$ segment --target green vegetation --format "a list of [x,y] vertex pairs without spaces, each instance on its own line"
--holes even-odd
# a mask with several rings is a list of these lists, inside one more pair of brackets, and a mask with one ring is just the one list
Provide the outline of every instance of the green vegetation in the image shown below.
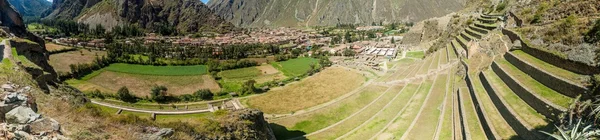
[[496,91],[499,97],[506,102],[508,107],[512,108],[518,116],[530,125],[534,127],[543,126],[548,125],[544,120],[545,117],[538,113],[517,95],[506,85],[503,82],[496,74],[489,70],[484,72],[487,78],[489,78],[488,81],[493,87]]
[[255,67],[248,67],[250,68],[245,68],[230,70],[223,71],[218,74],[220,77],[228,79],[250,79],[255,77],[261,75],[261,71]]
[[550,101],[560,106],[567,108],[572,100],[572,99],[553,90],[545,86],[534,79],[514,66],[504,59],[495,60],[497,61],[500,66],[504,68],[508,74],[515,78],[523,84],[529,89],[534,91],[535,93],[533,94],[537,94]]
[[516,134],[504,119],[496,108],[486,91],[483,86],[478,75],[475,75],[471,74],[471,78],[475,92],[476,95],[478,96],[479,102],[483,107],[482,110],[486,111],[484,116],[488,117],[490,122],[487,122],[493,124],[489,127],[494,127],[494,129],[502,139],[507,139],[511,138],[516,135]]
[[523,60],[530,63],[531,64],[552,74],[568,80],[574,82],[582,84],[586,84],[588,83],[584,81],[580,81],[586,76],[584,75],[580,75],[564,69],[560,68],[536,58],[520,50],[517,50],[512,52],[514,55]]
[[272,66],[276,68],[280,71],[284,73],[284,75],[290,77],[294,77],[299,76],[305,74],[311,69],[311,65],[318,65],[318,60],[313,58],[307,57],[301,57],[301,58],[286,60],[288,61],[276,62],[271,63]]
[[206,65],[186,66],[157,66],[137,65],[131,64],[115,63],[117,64],[112,64],[104,69],[110,71],[126,73],[137,74],[150,75],[173,76],[197,75],[200,75],[208,73]]
[[419,118],[416,118],[413,123],[415,124],[413,128],[407,132],[406,137],[408,139],[434,139],[435,133],[439,122],[439,118],[441,114],[441,107],[445,98],[444,94],[446,93],[448,80],[448,74],[439,74],[428,96],[428,98],[425,102],[419,113],[420,113]]
[[407,52],[406,54],[406,57],[417,58],[421,59],[424,58],[425,54],[425,52],[423,51],[415,51],[411,52]]
[[593,43],[600,42],[600,19],[596,20],[593,26],[587,33],[585,37],[585,41],[589,43]]

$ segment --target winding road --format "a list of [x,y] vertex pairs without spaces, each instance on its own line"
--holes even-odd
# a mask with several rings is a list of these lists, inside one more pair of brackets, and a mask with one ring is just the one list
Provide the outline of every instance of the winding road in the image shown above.
[[175,115],[190,114],[203,113],[210,112],[210,110],[209,109],[199,110],[178,111],[155,111],[138,109],[130,108],[123,107],[110,104],[106,103],[104,103],[92,100],[91,103],[98,105],[99,105],[112,108],[119,109],[126,111],[134,112],[147,113],[159,115]]

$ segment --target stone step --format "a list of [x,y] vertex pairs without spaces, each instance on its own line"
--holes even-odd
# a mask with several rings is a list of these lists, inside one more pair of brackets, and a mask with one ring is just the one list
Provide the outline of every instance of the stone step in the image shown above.
[[486,34],[491,30],[489,30],[475,26],[476,25],[470,25],[469,28],[470,29],[479,33],[480,34]]
[[497,28],[497,25],[495,24],[491,24],[479,23],[475,23],[475,26],[478,27],[489,30],[492,30]]
[[497,18],[489,18],[479,17],[476,19],[480,22],[490,24],[496,23],[498,21]]
[[476,38],[476,39],[480,39],[483,38],[483,37],[485,34],[480,33],[469,28],[465,29],[465,30],[467,34],[472,36]]
[[481,82],[479,76],[473,74],[469,74],[466,79],[472,94],[473,101],[476,102],[476,108],[479,115],[479,119],[483,126],[487,136],[488,136],[488,139],[506,139],[518,137],[512,128],[506,121],[493,103],[489,95],[486,91]]

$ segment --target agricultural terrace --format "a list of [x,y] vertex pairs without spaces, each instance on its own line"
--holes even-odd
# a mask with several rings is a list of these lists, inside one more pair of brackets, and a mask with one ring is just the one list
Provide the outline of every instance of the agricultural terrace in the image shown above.
[[309,69],[310,71],[310,65],[312,64],[316,66],[318,66],[318,60],[314,58],[306,57],[301,57],[303,58],[292,59],[285,61],[279,62],[275,62],[271,63],[272,66],[276,68],[280,71],[286,76],[291,77],[299,76],[305,74]]
[[282,80],[288,78],[281,73],[271,65],[263,65],[261,66],[253,67],[236,69],[223,71],[218,73],[218,77],[219,76],[223,78],[219,82],[225,90],[230,91],[237,91],[241,89],[243,83],[249,80],[255,80],[259,84],[276,80]]
[[54,67],[54,69],[58,72],[70,72],[71,70],[69,65],[74,64],[88,64],[93,62],[96,58],[97,57],[105,56],[107,52],[101,51],[97,51],[81,49],[81,50],[76,51],[72,51],[58,54],[51,55],[50,58],[50,62],[49,60],[50,65]]
[[261,96],[258,96],[248,99],[247,104],[252,108],[257,108],[269,114],[288,113],[315,106],[329,101],[355,89],[365,82],[365,78],[361,74],[349,69],[337,67],[331,67],[313,76],[299,82],[291,84],[285,87],[274,89]]

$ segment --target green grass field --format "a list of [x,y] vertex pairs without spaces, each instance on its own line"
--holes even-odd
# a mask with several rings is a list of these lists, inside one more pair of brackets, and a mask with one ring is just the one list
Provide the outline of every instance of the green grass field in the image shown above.
[[423,51],[414,51],[412,52],[408,52],[406,53],[406,57],[414,58],[418,58],[420,59],[424,57],[425,56],[425,52]]
[[582,83],[581,79],[584,79],[582,78],[586,76],[584,75],[580,75],[564,69],[560,68],[536,58],[520,50],[517,50],[512,52],[514,55],[523,60],[537,67],[555,75],[566,79],[573,82]]
[[438,127],[439,118],[442,112],[440,109],[445,98],[445,94],[447,89],[448,78],[448,74],[439,74],[433,86],[432,90],[429,94],[426,102],[421,109],[422,109],[418,118],[416,118],[414,127],[405,134],[406,138],[411,139],[434,139],[434,134],[435,136],[437,125]]
[[208,73],[208,69],[207,66],[203,65],[189,66],[156,66],[138,65],[118,63],[116,64],[112,64],[109,66],[105,68],[105,70],[117,72],[135,74],[150,75],[173,76],[199,75],[202,75]]
[[250,79],[255,77],[261,75],[261,71],[258,69],[254,67],[248,67],[250,68],[245,68],[230,70],[220,72],[219,75],[220,76],[227,79]]
[[276,68],[280,71],[284,73],[285,76],[292,77],[298,76],[307,73],[307,72],[310,68],[310,64],[318,65],[318,60],[313,58],[305,57],[301,57],[303,58],[291,59],[287,61],[277,62],[270,63]]

